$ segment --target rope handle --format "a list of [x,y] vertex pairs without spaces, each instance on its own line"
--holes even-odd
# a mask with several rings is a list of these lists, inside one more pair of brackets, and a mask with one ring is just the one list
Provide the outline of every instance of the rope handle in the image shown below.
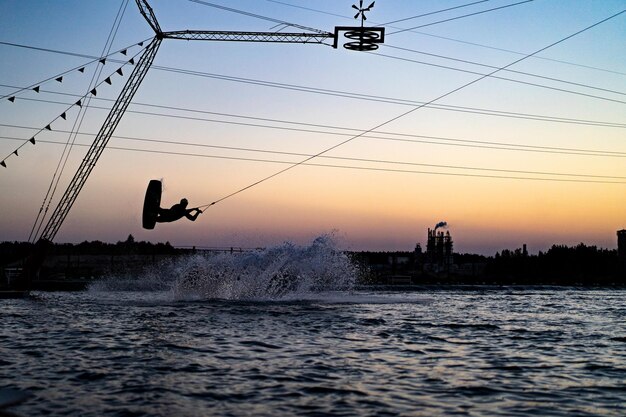
[[196,208],[196,209],[200,209],[200,208],[204,207],[208,208],[216,204],[216,202],[211,202],[213,203],[201,205],[197,207]]

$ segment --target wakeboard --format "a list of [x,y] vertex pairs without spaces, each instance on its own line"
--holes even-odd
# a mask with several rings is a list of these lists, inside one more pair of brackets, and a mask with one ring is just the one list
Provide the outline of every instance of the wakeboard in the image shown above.
[[162,191],[162,184],[160,180],[151,180],[148,185],[144,200],[142,220],[143,227],[150,230],[154,229],[156,222],[160,206]]

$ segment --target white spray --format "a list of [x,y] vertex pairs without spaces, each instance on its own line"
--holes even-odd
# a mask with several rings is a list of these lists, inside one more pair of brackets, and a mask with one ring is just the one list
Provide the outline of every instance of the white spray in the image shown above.
[[266,249],[240,253],[213,253],[192,255],[173,259],[145,272],[141,276],[132,278],[112,277],[91,286],[90,291],[168,291],[174,300],[189,299],[263,300],[278,300],[306,298],[309,294],[331,291],[343,291],[353,289],[358,275],[358,271],[347,255],[338,249],[335,238],[331,235],[322,235],[314,240],[310,246],[300,246],[290,243],[286,243]]

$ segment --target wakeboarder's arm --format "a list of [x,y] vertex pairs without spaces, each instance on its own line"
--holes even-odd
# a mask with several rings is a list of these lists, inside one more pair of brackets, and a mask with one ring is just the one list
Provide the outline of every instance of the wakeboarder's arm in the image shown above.
[[[185,217],[192,221],[195,221],[197,218],[202,212],[201,210],[197,208],[193,208],[186,211]],[[192,215],[191,212],[192,212],[195,211],[195,214]]]

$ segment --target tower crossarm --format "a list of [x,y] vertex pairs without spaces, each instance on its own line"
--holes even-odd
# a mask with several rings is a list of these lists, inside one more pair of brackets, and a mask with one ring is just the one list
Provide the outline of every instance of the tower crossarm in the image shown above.
[[322,44],[331,38],[334,43],[336,35],[330,32],[308,33],[256,32],[222,31],[212,31],[187,30],[181,31],[164,32],[162,37],[170,39],[193,40],[218,41],[260,42],[289,43],[315,43]]

